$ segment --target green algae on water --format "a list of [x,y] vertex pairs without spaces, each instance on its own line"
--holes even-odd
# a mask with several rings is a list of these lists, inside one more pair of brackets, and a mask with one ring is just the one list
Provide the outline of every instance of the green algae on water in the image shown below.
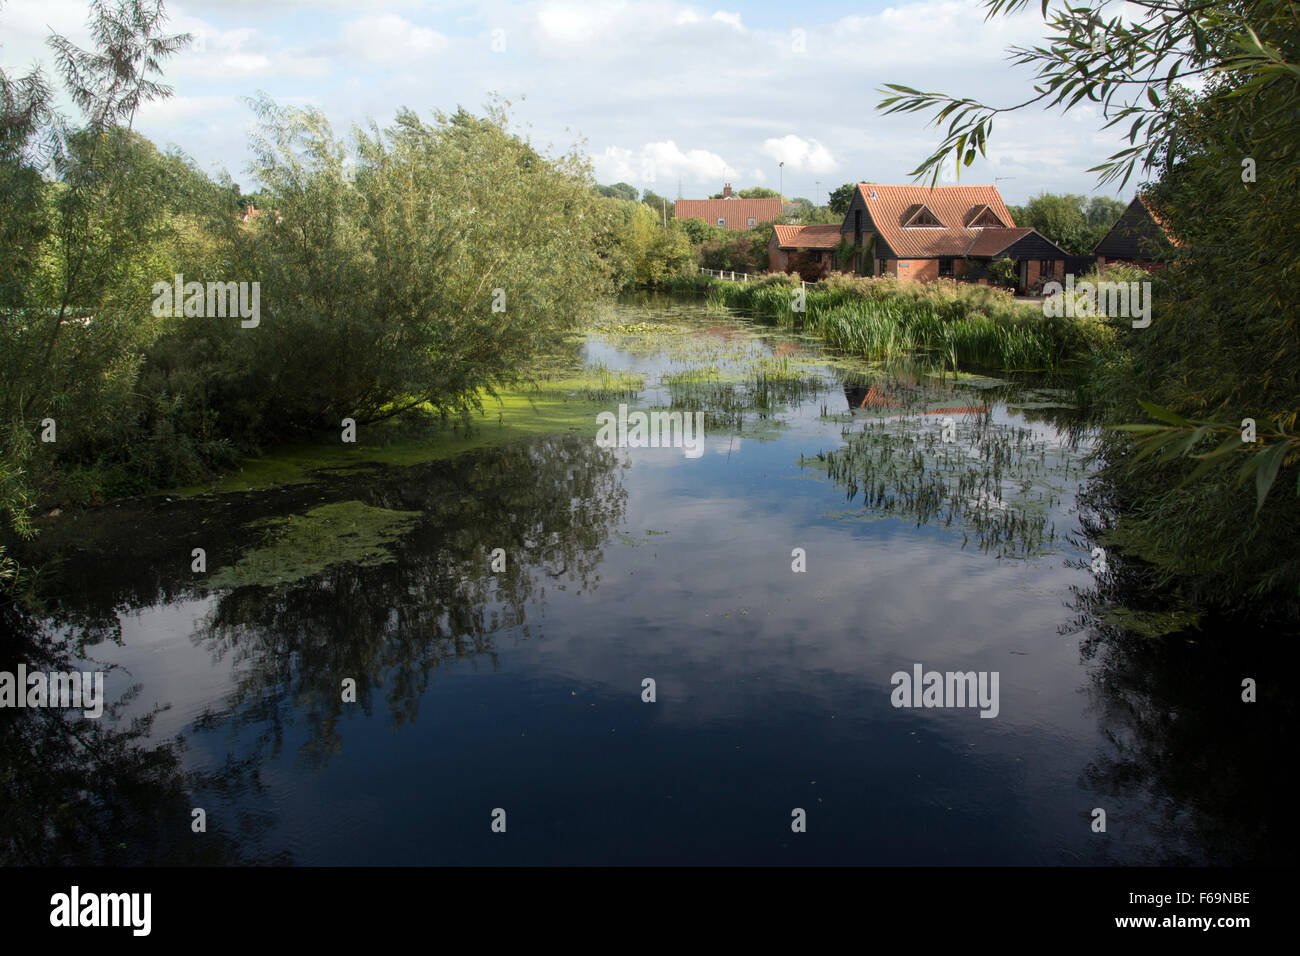
[[213,575],[210,583],[213,588],[235,588],[248,585],[272,587],[295,583],[315,575],[334,565],[351,564],[367,567],[388,563],[394,560],[390,546],[410,529],[421,516],[420,512],[399,511],[373,507],[356,500],[322,505],[303,514],[271,519],[258,524],[263,530],[261,544],[243,555],[233,566],[223,567]]

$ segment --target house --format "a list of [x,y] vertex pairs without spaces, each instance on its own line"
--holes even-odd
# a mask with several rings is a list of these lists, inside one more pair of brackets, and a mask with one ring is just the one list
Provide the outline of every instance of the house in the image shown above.
[[700,219],[711,225],[734,231],[745,231],[776,220],[782,216],[782,201],[778,198],[756,199],[744,199],[733,195],[731,183],[724,184],[722,199],[695,200],[677,199],[674,205],[674,220]]
[[[250,203],[241,214],[241,222],[245,223],[249,223],[262,214],[262,210],[257,209]],[[277,226],[282,222],[282,218],[277,209],[272,211],[272,215]]]
[[1173,249],[1180,244],[1170,231],[1166,222],[1156,213],[1150,197],[1138,194],[1093,251],[1098,266],[1119,262],[1139,265],[1145,268],[1159,268],[1164,266],[1172,256]]
[[773,272],[792,272],[800,261],[813,261],[819,266],[823,275],[834,269],[833,254],[841,240],[840,225],[774,225],[768,245],[768,271]]
[[987,266],[1000,259],[1010,259],[1016,263],[1016,288],[1022,292],[1040,289],[1044,282],[1064,275],[1066,252],[1033,228],[1017,227],[996,187],[989,185],[951,186],[892,185],[859,182],[840,229],[841,238],[856,250],[850,268],[858,275],[890,275],[905,281],[929,281],[940,278],[988,278]]

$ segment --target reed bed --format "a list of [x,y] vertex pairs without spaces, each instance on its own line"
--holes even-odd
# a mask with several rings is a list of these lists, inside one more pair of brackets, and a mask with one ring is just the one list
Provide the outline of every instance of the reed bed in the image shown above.
[[[773,276],[750,283],[714,282],[709,301],[714,308],[729,307],[772,318],[787,327],[819,336],[829,345],[848,354],[875,361],[923,352],[939,359],[945,368],[977,367],[1011,371],[1053,371],[1087,354],[1106,332],[1096,320],[1047,317],[1038,306],[1016,302],[1004,289],[949,282],[903,283],[887,278],[834,278],[805,287],[785,276]],[[799,295],[803,295],[803,311],[796,310]]]

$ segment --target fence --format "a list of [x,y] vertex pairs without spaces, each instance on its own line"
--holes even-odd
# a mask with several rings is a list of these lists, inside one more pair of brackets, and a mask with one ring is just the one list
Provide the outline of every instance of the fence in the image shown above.
[[699,270],[700,274],[707,275],[720,279],[730,281],[750,281],[751,278],[758,278],[756,273],[753,277],[748,273],[738,273],[733,271],[704,269],[702,266]]
[[[738,273],[734,271],[706,269],[702,267],[698,269],[701,275],[705,275],[727,281],[749,281],[760,278],[766,274],[760,274]],[[801,287],[807,288],[808,283],[801,280]]]

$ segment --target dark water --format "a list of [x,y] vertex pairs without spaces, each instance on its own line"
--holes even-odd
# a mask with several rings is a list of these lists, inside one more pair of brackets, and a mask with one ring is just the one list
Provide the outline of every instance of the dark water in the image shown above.
[[[1272,777],[1291,736],[1264,688],[1258,705],[1242,704],[1239,683],[1260,661],[1204,633],[1154,640],[1105,624],[1076,494],[1086,481],[1091,428],[1065,394],[1049,388],[820,365],[813,345],[687,304],[625,304],[611,321],[692,323],[692,336],[592,340],[587,361],[647,372],[647,389],[627,403],[706,410],[704,453],[691,459],[678,448],[601,449],[587,433],[565,432],[429,464],[334,475],[272,491],[110,507],[78,517],[81,529],[46,575],[44,613],[10,617],[6,662],[106,668],[111,713],[89,722],[51,711],[1,711],[6,776],[3,832],[6,862],[289,862],[300,864],[636,863],[1042,864],[1291,862],[1289,810]],[[190,569],[190,546],[202,539],[214,570],[265,544],[265,519],[301,514],[335,501],[419,514],[392,546],[393,561],[336,563],[287,586],[208,589]],[[890,675],[924,669],[999,674],[998,716],[981,719],[978,708],[894,708]],[[702,388],[663,380],[688,368],[767,356],[799,363],[800,378],[765,389],[736,377]],[[875,428],[880,438],[856,459],[844,457],[849,434]],[[207,833],[190,832],[194,807],[206,810]],[[489,570],[492,549],[505,550],[506,571]],[[964,470],[976,485],[932,481]],[[1093,832],[1093,808],[1106,810],[1106,833]],[[953,444],[938,438],[945,416],[956,426]],[[340,686],[355,679],[357,702],[343,703]],[[506,810],[506,833],[491,830],[494,809]],[[806,811],[806,832],[791,831],[795,808]],[[806,553],[806,573],[792,572],[794,548]],[[642,701],[643,678],[655,680],[656,701]]]

